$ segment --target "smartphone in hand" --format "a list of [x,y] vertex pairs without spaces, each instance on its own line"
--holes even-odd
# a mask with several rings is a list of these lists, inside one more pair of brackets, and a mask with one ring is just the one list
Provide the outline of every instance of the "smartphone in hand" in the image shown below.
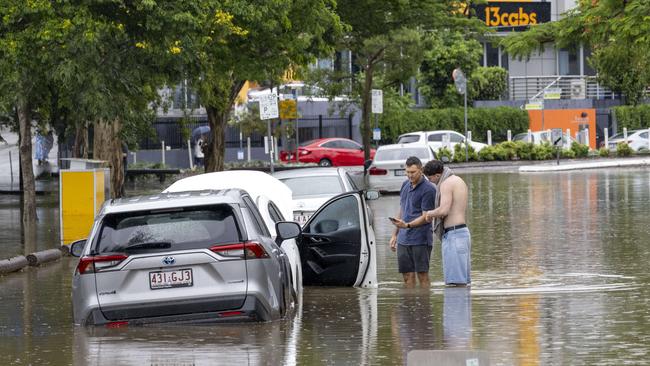
[[394,223],[397,222],[399,221],[395,218],[393,217],[388,217],[389,220]]

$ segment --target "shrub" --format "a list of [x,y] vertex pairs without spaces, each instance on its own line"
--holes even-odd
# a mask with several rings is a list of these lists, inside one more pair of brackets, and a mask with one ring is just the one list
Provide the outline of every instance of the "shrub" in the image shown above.
[[630,156],[633,152],[632,148],[626,143],[619,143],[616,148],[616,152],[617,156],[621,157]]
[[572,159],[576,157],[575,151],[572,149],[562,149],[561,152],[561,158]]
[[598,156],[603,157],[608,157],[610,152],[608,148],[603,147],[598,150]]
[[487,146],[480,150],[478,153],[479,160],[484,161],[493,161],[497,158],[496,153],[496,147],[494,146]]
[[436,157],[437,159],[442,161],[442,157],[446,157],[450,163],[452,160],[452,152],[446,147],[441,147],[436,153]]
[[517,144],[511,141],[507,141],[501,143],[496,146],[495,153],[498,160],[512,160],[518,157],[517,152]]
[[578,143],[572,143],[571,148],[575,155],[575,157],[580,158],[587,157],[589,152],[589,146],[584,144]]
[[515,141],[516,154],[520,159],[527,160],[532,160],[533,156],[532,152],[534,147],[534,143],[529,143],[522,141],[517,141],[516,143]]
[[549,143],[545,142],[545,143],[534,145],[531,154],[532,159],[537,160],[545,160],[552,159],[554,155],[554,148]]
[[[465,143],[459,143],[454,146],[454,150],[453,161],[456,162],[465,162],[466,158],[465,157]],[[468,144],[467,149],[468,157],[467,161],[474,161],[478,160],[478,156],[476,152],[472,146]]]

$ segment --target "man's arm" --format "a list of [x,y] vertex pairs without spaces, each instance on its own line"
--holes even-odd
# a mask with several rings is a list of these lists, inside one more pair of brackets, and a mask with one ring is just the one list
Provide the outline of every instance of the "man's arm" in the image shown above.
[[425,215],[428,222],[435,218],[441,218],[447,216],[451,208],[452,203],[453,199],[453,186],[447,182],[443,182],[439,188],[441,192],[440,202],[438,207],[436,209],[429,211],[428,210]]

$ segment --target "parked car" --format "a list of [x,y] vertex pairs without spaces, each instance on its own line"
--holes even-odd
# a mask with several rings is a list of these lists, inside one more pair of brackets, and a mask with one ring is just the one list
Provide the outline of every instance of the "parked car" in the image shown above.
[[304,225],[317,209],[330,198],[339,194],[359,190],[346,169],[329,167],[331,168],[306,168],[286,170],[274,173],[273,176],[285,184],[291,189],[293,196],[293,219],[301,225]]
[[408,157],[415,156],[419,158],[423,165],[430,160],[435,159],[436,155],[431,146],[423,143],[408,143],[402,144],[383,145],[379,147],[367,171],[368,185],[370,189],[386,192],[399,192],[402,184],[407,179],[405,171],[405,163]]
[[[449,134],[449,143],[452,154],[456,144],[465,142],[465,137],[463,134],[450,130],[438,130],[436,131],[420,131],[403,134],[399,136],[396,143],[400,144],[411,143],[421,143],[426,141],[436,152],[443,147],[446,147],[445,136]],[[470,141],[469,146],[473,147],[476,153],[488,145],[486,144],[474,141]]]
[[[302,142],[298,148],[298,158],[297,160],[295,151],[284,151],[280,153],[280,160],[284,162],[295,161],[306,163],[315,163],[321,166],[361,166],[364,162],[364,151],[362,145],[352,140],[343,138],[324,138]],[[374,157],[375,149],[371,149],[370,158]]]
[[637,151],[643,148],[647,149],[649,148],[648,137],[648,129],[644,129],[640,130],[633,130],[627,131],[627,140],[623,133],[619,133],[613,136],[608,139],[608,147],[610,151],[616,151],[617,145],[624,142],[628,144],[632,150]]
[[[528,133],[526,132],[517,134],[513,136],[512,141],[519,141],[530,142],[534,144],[541,144],[545,142],[551,144],[552,144],[551,137],[551,131],[547,130],[543,131],[539,131],[531,132],[530,140],[532,141],[528,141]],[[562,145],[564,149],[569,149],[573,143],[577,143],[577,140],[564,132],[562,135],[563,143]]]
[[[76,324],[117,326],[161,322],[187,322],[265,320],[277,319],[288,313],[303,285],[350,286],[376,287],[375,237],[367,218],[365,196],[360,192],[345,193],[326,202],[301,230],[297,223],[284,221],[283,207],[291,207],[291,199],[276,203],[266,197],[257,197],[262,206],[255,205],[253,196],[243,189],[175,191],[185,186],[198,188],[232,178],[229,184],[236,185],[242,180],[256,179],[248,186],[260,185],[256,190],[273,189],[268,183],[277,180],[261,172],[220,172],[187,178],[171,185],[169,193],[108,201],[98,215],[88,239],[72,243],[71,253],[80,257],[72,281],[73,315]],[[291,240],[296,248],[298,269],[289,259]],[[292,283],[298,270],[302,272],[302,283]],[[275,235],[270,232],[269,223],[273,223]]]

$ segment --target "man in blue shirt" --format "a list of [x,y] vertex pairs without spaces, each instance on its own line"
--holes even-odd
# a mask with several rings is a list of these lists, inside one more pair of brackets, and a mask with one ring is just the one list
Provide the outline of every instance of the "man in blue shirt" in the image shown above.
[[402,273],[406,287],[411,288],[415,286],[417,272],[417,278],[422,288],[431,287],[428,274],[430,257],[432,249],[433,238],[431,222],[426,222],[425,213],[433,208],[437,189],[422,175],[422,164],[419,158],[412,156],[407,159],[405,171],[408,179],[403,183],[400,192],[400,211],[397,218],[391,219],[396,227],[390,240],[391,250],[397,251],[399,272]]

